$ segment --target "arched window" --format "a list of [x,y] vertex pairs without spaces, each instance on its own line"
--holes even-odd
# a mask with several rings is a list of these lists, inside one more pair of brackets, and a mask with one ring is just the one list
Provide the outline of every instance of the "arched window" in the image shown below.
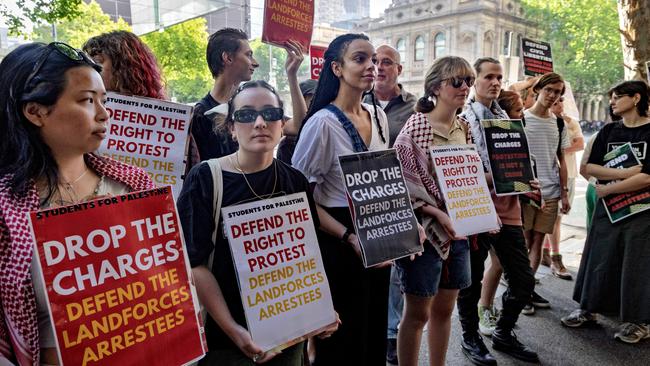
[[399,54],[401,60],[406,60],[406,43],[404,39],[402,38],[401,38],[397,40],[396,47],[395,47]]
[[435,35],[434,40],[434,58],[437,58],[442,57],[446,55],[446,38],[444,33],[440,32]]
[[514,49],[515,56],[520,56],[521,51],[521,47],[522,35],[520,34],[518,34],[516,38],[516,44],[513,45]]
[[511,54],[511,48],[512,32],[507,30],[504,34],[503,45],[503,49],[502,54],[506,56],[510,56]]
[[414,60],[417,61],[423,61],[424,59],[425,48],[425,44],[423,36],[417,36],[415,40],[415,47]]

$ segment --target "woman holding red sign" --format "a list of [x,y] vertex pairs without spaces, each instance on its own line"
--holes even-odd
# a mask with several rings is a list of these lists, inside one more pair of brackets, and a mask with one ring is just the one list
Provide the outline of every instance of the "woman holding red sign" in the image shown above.
[[60,42],[46,44],[36,43],[20,46],[5,57],[0,64],[0,136],[0,194],[0,315],[0,364],[13,363],[21,365],[59,365],[54,333],[52,328],[39,267],[33,253],[33,244],[27,213],[38,209],[79,203],[104,195],[115,195],[130,191],[153,188],[153,183],[141,169],[93,154],[105,137],[108,121],[108,114],[104,106],[106,91],[100,74],[101,68],[84,53]]
[[[303,342],[299,343],[280,352],[272,351],[265,352],[254,342],[248,329],[236,272],[228,240],[223,231],[214,229],[223,226],[223,218],[219,217],[219,225],[215,225],[215,203],[218,198],[218,190],[222,190],[221,207],[225,207],[305,191],[314,208],[307,180],[298,171],[274,158],[274,151],[280,140],[284,123],[283,104],[274,88],[263,80],[245,82],[238,88],[221,110],[225,116],[218,124],[218,128],[230,134],[238,143],[238,151],[218,159],[222,177],[221,186],[213,177],[210,163],[206,162],[193,166],[184,182],[177,204],[199,298],[209,314],[206,324],[206,334],[209,351],[205,358],[200,361],[199,365],[251,365],[255,363],[283,366],[303,366]],[[326,338],[335,330],[335,326],[320,335]],[[317,218],[316,212],[312,209],[312,217]],[[215,259],[210,264],[210,255]]]
[[[627,343],[636,343],[645,338],[650,338],[650,287],[646,284],[650,271],[650,210],[634,213],[634,205],[629,210],[634,214],[612,223],[603,203],[599,201],[594,211],[590,230],[582,257],[574,291],[574,300],[580,303],[580,308],[561,320],[566,327],[578,327],[596,321],[594,313],[617,315],[623,323],[614,338]],[[609,91],[611,108],[614,115],[622,117],[622,121],[612,122],[605,125],[595,138],[586,168],[586,173],[598,179],[595,190],[600,201],[604,201],[617,195],[650,189],[650,160],[647,155],[650,142],[650,119],[648,113],[650,90],[644,81],[635,80],[620,83]],[[632,148],[641,164],[622,169],[607,167],[606,155],[627,142],[631,144]],[[635,197],[624,197],[622,201]],[[638,208],[644,208],[640,201]]]

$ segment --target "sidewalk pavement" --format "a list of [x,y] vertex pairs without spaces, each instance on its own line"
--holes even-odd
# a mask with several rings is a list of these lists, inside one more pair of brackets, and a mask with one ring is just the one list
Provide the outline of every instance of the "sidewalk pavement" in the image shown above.
[[[548,299],[551,304],[551,309],[538,309],[533,316],[521,315],[515,330],[520,341],[534,349],[539,353],[542,365],[565,366],[592,365],[603,366],[607,365],[644,366],[650,365],[650,340],[645,340],[633,346],[616,341],[613,337],[619,324],[615,319],[598,316],[598,325],[593,327],[574,329],[567,328],[561,325],[560,318],[577,308],[577,303],[572,300],[573,289],[575,282],[558,279],[552,275],[548,267],[541,266],[536,276],[541,282],[536,288],[539,294]],[[578,269],[586,235],[585,227],[562,225],[562,233],[561,252],[563,256],[563,261],[575,278]],[[452,329],[447,356],[447,365],[471,366],[472,365],[460,351],[460,338],[461,330],[456,310],[452,317]],[[485,337],[485,341],[500,366],[531,365],[512,358],[502,353],[492,350],[489,338]],[[420,353],[420,365],[428,365],[429,360],[425,333],[423,337]],[[500,296],[505,289],[500,285],[495,304],[501,308]]]

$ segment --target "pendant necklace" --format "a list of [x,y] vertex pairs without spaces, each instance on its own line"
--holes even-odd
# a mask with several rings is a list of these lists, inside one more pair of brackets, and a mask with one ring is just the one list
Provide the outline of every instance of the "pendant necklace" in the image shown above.
[[[275,159],[273,160],[274,168],[274,175],[275,175],[273,188],[271,193],[261,196],[256,193],[252,187],[246,176],[246,174],[241,167],[239,161],[238,156],[238,152],[235,153],[236,157],[236,169],[242,174],[247,185],[250,190],[257,198],[261,200],[265,199],[264,196],[268,197],[272,197],[275,193],[277,182],[278,175],[277,174],[277,163]],[[232,155],[231,158],[232,160]]]

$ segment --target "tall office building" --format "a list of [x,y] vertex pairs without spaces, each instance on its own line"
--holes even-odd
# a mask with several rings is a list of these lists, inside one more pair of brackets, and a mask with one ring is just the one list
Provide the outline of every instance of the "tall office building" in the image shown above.
[[190,19],[202,16],[206,19],[209,33],[213,34],[216,30],[226,27],[240,28],[250,34],[250,0],[96,0],[106,14],[110,15],[113,20],[117,20],[118,16],[122,18],[133,27],[133,31],[137,34],[143,34]]

